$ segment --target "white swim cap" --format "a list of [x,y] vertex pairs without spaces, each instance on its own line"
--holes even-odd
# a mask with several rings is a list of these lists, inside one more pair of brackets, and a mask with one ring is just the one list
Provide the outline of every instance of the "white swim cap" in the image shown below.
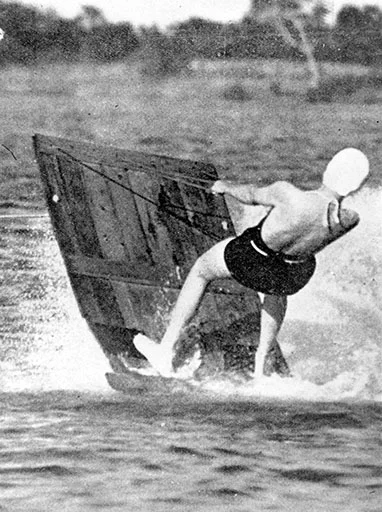
[[330,189],[343,197],[359,189],[369,173],[369,163],[367,158],[360,150],[353,148],[346,148],[336,154],[329,163],[323,175],[323,184]]

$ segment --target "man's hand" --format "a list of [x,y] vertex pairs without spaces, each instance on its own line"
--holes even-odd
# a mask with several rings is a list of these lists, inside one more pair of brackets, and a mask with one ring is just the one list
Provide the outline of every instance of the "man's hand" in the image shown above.
[[224,194],[226,191],[226,187],[224,181],[221,180],[217,180],[212,186],[210,189],[211,192],[216,195],[219,194]]

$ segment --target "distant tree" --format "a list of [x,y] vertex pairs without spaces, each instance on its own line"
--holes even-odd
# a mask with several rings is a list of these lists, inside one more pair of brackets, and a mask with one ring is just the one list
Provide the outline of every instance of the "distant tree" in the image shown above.
[[0,60],[3,64],[8,63],[32,64],[38,60],[49,59],[75,58],[79,48],[80,40],[79,28],[74,20],[61,19],[53,10],[42,11],[30,6],[15,2],[0,2],[0,13],[1,25],[5,32],[5,37],[0,46]]
[[267,21],[263,21],[256,15],[249,15],[244,18],[241,23],[241,35],[239,43],[240,52],[242,57],[267,58],[287,58],[295,56],[283,42],[282,38],[274,26],[273,22]]
[[43,18],[35,7],[25,6],[18,3],[0,3],[0,17],[2,21],[2,28],[5,32],[8,40],[12,40],[17,41],[18,51],[20,54],[21,59],[27,58],[29,60],[33,60],[37,57],[38,49],[40,43],[39,30]]
[[101,10],[91,5],[83,5],[81,14],[76,19],[77,24],[80,28],[81,34],[80,54],[82,59],[87,59],[106,62],[119,60],[126,57],[139,46],[138,37],[131,24],[126,22],[120,23],[109,23]]
[[85,29],[90,30],[94,29],[96,27],[107,24],[106,19],[102,11],[98,8],[91,5],[82,5],[82,12],[79,16],[78,19],[83,25]]
[[322,31],[326,30],[328,27],[326,20],[327,17],[330,12],[323,1],[320,1],[314,5],[312,11],[310,18],[310,22],[313,27],[317,30]]
[[314,55],[317,61],[330,60],[335,54],[335,46],[333,43],[331,35],[332,29],[327,20],[330,11],[327,7],[324,1],[321,0],[316,3],[313,6],[310,13],[306,17],[306,28],[307,34],[314,48]]
[[171,27],[170,33],[180,47],[192,58],[201,57],[213,58],[216,57],[224,40],[224,32],[227,27],[220,23],[202,19],[202,18],[193,17],[186,21],[177,24]]
[[310,82],[310,87],[314,89],[318,88],[320,81],[320,69],[314,54],[314,48],[307,32],[307,18],[302,9],[305,4],[310,3],[310,0],[254,0],[253,4],[256,14],[258,20],[265,21],[273,23],[278,32],[281,36],[286,44],[302,53],[305,57],[307,62],[311,77]]
[[107,23],[94,27],[91,32],[86,34],[87,40],[87,46],[88,58],[95,60],[108,62],[120,60],[125,58],[135,50],[139,46],[138,38],[134,31],[132,26],[128,23],[124,23],[112,24]]
[[382,63],[382,9],[380,9],[376,6],[365,6],[363,10],[364,14],[367,36],[368,36],[369,44],[372,54],[372,58],[369,59],[373,65],[381,67]]
[[382,12],[378,7],[368,6],[362,9],[349,5],[343,7],[338,13],[334,30],[333,35],[339,50],[339,56],[342,61],[347,62],[358,62],[366,64],[373,64],[379,60],[382,50]]
[[55,56],[58,61],[62,57],[66,60],[77,60],[79,56],[81,48],[81,44],[83,37],[83,29],[76,21],[76,20],[57,17],[51,28],[49,35],[51,42],[51,47],[56,49],[56,53]]
[[361,9],[351,5],[345,5],[339,12],[337,16],[336,24],[338,28],[344,28],[348,30],[355,30],[361,26],[363,22],[363,15]]
[[[112,61],[125,58],[139,47],[144,61],[143,68],[155,75],[167,75],[186,68],[189,61],[195,58],[289,58],[306,60],[310,71],[310,86],[314,89],[321,81],[319,61],[325,59],[337,60],[373,65],[375,71],[382,62],[382,10],[375,5],[358,8],[347,4],[339,11],[334,28],[326,23],[327,10],[325,0],[252,0],[251,12],[241,22],[224,24],[200,18],[193,18],[175,25],[165,32],[153,27],[136,32],[129,23],[109,23],[100,9],[89,4],[84,4],[80,15],[73,19],[62,18],[53,10],[43,10],[12,0],[0,0],[0,26],[6,32],[0,47],[0,64],[9,62],[27,64],[42,60],[63,60],[90,59],[100,61]],[[277,82],[277,76],[282,77],[281,66],[278,61],[279,68],[275,75],[275,84],[282,86],[282,81]]]

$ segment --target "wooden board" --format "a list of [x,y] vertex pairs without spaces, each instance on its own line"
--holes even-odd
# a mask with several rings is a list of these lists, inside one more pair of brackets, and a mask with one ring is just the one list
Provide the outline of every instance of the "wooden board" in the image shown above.
[[[168,316],[186,276],[197,257],[218,241],[235,234],[232,222],[223,197],[210,194],[207,189],[219,176],[212,164],[143,153],[40,135],[34,135],[34,146],[54,230],[79,308],[105,353],[115,366],[116,358],[140,357],[131,341],[137,332],[143,332],[152,339],[159,340],[164,332]],[[203,352],[222,352],[224,364],[236,369],[253,364],[253,352],[258,340],[259,320],[259,300],[256,293],[230,280],[223,280],[210,285],[196,318],[187,334],[187,338],[200,343]],[[287,366],[278,347],[273,366],[276,371]]]
[[132,370],[128,370],[123,373],[107,373],[106,378],[109,384],[114,390],[129,394],[136,393],[143,394],[150,393],[170,395],[176,393],[188,393],[197,389],[197,383],[192,381],[188,381],[175,378],[166,378],[161,376],[147,375]]

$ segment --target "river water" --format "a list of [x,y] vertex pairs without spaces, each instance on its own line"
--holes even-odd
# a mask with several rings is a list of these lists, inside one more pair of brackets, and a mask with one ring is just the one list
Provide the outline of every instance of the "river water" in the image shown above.
[[63,511],[211,511],[380,512],[382,508],[382,429],[381,270],[381,191],[368,190],[354,200],[363,220],[355,231],[319,255],[318,272],[304,290],[291,300],[280,341],[294,375],[293,379],[268,378],[259,389],[226,381],[212,381],[196,392],[164,394],[154,389],[145,393],[118,394],[108,387],[104,375],[109,369],[108,363],[79,315],[48,218],[1,218],[0,225],[1,308],[0,385],[0,510],[42,512],[57,506]]

